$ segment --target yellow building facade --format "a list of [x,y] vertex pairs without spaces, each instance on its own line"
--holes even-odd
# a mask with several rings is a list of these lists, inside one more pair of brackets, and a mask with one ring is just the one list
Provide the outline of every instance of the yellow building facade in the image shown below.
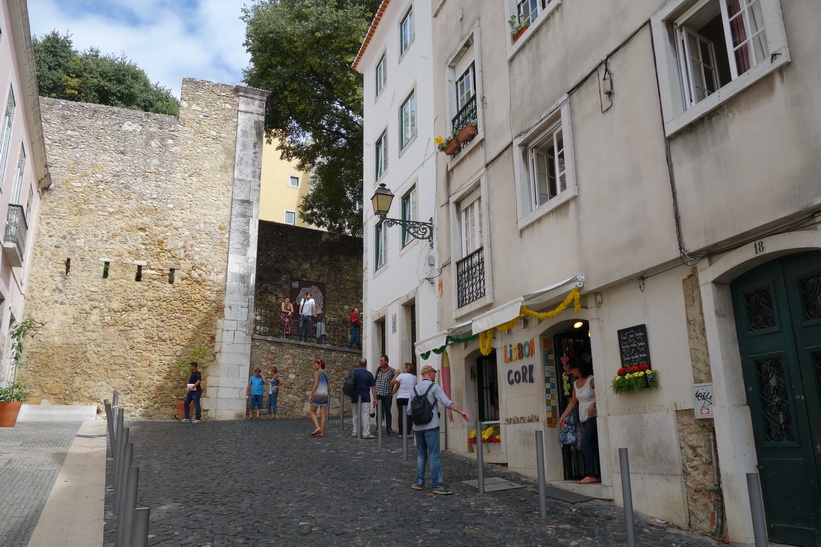
[[274,138],[271,143],[265,142],[263,149],[260,200],[260,220],[289,224],[304,227],[313,227],[299,218],[299,205],[301,201],[309,192],[309,173],[297,170],[297,162],[281,159],[281,153],[277,148],[280,142]]

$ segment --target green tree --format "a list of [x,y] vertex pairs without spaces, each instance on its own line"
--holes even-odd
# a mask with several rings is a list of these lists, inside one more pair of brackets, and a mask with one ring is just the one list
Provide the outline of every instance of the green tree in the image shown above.
[[300,170],[311,170],[311,191],[300,205],[300,219],[335,232],[361,235],[363,103],[361,75],[352,70],[351,66],[381,0],[257,0],[251,7],[243,9],[246,26],[246,47],[251,56],[250,65],[244,72],[245,82],[251,86],[271,91],[266,114],[266,135],[279,141],[278,149],[284,159],[297,161]]
[[33,47],[40,95],[48,97],[113,106],[163,114],[178,115],[179,103],[169,90],[156,83],[151,83],[144,71],[124,56],[101,55],[98,49],[92,48],[80,53],[75,50],[69,35],[61,35],[55,30],[41,38],[33,38]]

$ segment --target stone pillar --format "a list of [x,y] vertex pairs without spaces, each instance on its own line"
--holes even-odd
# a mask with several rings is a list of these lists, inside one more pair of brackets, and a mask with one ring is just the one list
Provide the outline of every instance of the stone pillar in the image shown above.
[[265,105],[268,92],[252,88],[237,86],[238,108],[235,157],[232,190],[228,258],[222,319],[218,320],[215,342],[216,362],[209,369],[206,394],[202,404],[209,409],[210,416],[218,420],[240,419],[244,417],[246,402],[245,394],[251,353],[251,336],[253,332],[253,319],[262,150],[263,146]]

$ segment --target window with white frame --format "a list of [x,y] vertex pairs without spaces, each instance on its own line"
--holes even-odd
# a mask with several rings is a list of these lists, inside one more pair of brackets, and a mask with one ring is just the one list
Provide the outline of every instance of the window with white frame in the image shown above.
[[21,145],[12,193],[10,200],[10,204],[20,205],[21,204],[20,200],[22,189],[26,163],[26,157],[25,146]]
[[[403,195],[401,201],[401,216],[402,220],[413,221],[417,221],[417,195],[416,186],[413,186],[410,190]],[[413,236],[403,228],[402,233],[402,247],[404,247],[414,240]]]
[[466,257],[483,246],[482,210],[481,207],[481,191],[478,189],[459,203],[459,212],[460,230],[462,249],[462,256]]
[[481,71],[477,57],[479,33],[475,31],[461,44],[453,58],[448,62],[446,77],[449,82],[448,101],[448,110],[450,118],[448,129],[450,133],[458,132],[468,124],[474,124],[479,126],[479,112],[477,108],[477,97],[481,95]]
[[576,195],[575,172],[573,167],[572,140],[569,118],[569,102],[565,99],[527,133],[514,141],[517,185],[518,189],[519,227],[523,227],[545,213],[570,199]]
[[294,211],[289,211],[285,210],[285,216],[284,220],[285,224],[294,225],[296,224],[296,212]]
[[9,154],[13,122],[16,109],[16,104],[13,89],[10,85],[9,89],[6,106],[2,123],[2,128],[0,128],[0,181],[4,176]]
[[299,188],[300,184],[300,176],[290,175],[289,178],[289,187],[294,188]]
[[476,93],[475,84],[474,63],[470,63],[468,67],[456,81],[456,102],[457,110],[461,110],[470,100],[475,98]]
[[712,110],[750,85],[790,61],[779,0],[673,0],[651,19],[654,43],[661,53],[658,57],[662,103],[668,135],[680,129],[698,117]]
[[400,108],[400,149],[404,148],[416,133],[416,111],[415,92],[412,92],[406,100],[402,104]]
[[387,82],[387,76],[386,55],[387,54],[383,53],[375,68],[375,96],[379,96],[381,92],[384,88]]
[[379,180],[387,170],[387,133],[385,130],[377,140],[374,147],[375,167],[375,180]]
[[387,260],[387,228],[384,224],[384,222],[380,222],[375,226],[374,235],[374,270],[377,270],[384,266]]
[[508,8],[509,22],[514,35],[516,30],[526,27],[534,26],[546,18],[560,4],[562,0],[508,0]]
[[413,8],[410,8],[400,23],[399,29],[400,41],[400,56],[404,54],[413,42],[415,29],[414,28]]

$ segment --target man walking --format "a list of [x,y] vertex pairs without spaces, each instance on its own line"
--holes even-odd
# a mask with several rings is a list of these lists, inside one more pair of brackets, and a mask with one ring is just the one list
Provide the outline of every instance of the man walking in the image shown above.
[[361,317],[357,308],[354,308],[349,318],[350,330],[350,340],[347,347],[350,349],[354,346],[361,350],[360,333],[361,335]]
[[195,418],[192,423],[201,423],[201,409],[200,400],[202,392],[201,383],[202,378],[201,374],[198,370],[198,362],[190,362],[189,369],[191,373],[186,388],[186,393],[183,404],[184,410],[184,419],[181,420],[182,424],[191,422],[190,415],[190,404],[193,402],[195,409]]
[[298,337],[299,341],[307,342],[308,338],[308,333],[315,314],[315,302],[312,296],[312,293],[308,292],[303,299],[301,299],[299,306],[299,314]]
[[392,404],[393,396],[399,386],[390,383],[397,375],[396,370],[389,366],[389,358],[384,354],[380,356],[380,365],[376,372],[376,390],[377,400],[381,402],[382,406],[382,412],[384,416],[387,435],[393,435],[392,424]]
[[[367,370],[367,360],[363,358],[359,360],[359,367],[353,371],[356,388],[356,394],[350,397],[353,404],[353,429],[352,436],[357,438],[357,432],[361,433],[362,438],[367,439],[371,439],[375,438],[370,432],[370,421],[369,417],[372,400],[375,405],[376,399],[375,380],[371,372]],[[359,404],[359,397],[363,401]]]
[[[443,485],[443,475],[441,469],[439,432],[440,419],[437,401],[451,410],[461,415],[467,422],[471,421],[468,413],[459,409],[444,393],[440,386],[434,383],[437,371],[431,365],[427,365],[422,368],[422,380],[414,389],[411,396],[427,394],[427,399],[435,406],[430,423],[420,425],[414,424],[413,428],[417,447],[417,475],[416,480],[412,485],[413,490],[423,490],[426,463],[430,459],[431,469],[431,478],[434,494],[445,495],[452,494],[452,491]],[[409,414],[411,406],[407,407]]]

